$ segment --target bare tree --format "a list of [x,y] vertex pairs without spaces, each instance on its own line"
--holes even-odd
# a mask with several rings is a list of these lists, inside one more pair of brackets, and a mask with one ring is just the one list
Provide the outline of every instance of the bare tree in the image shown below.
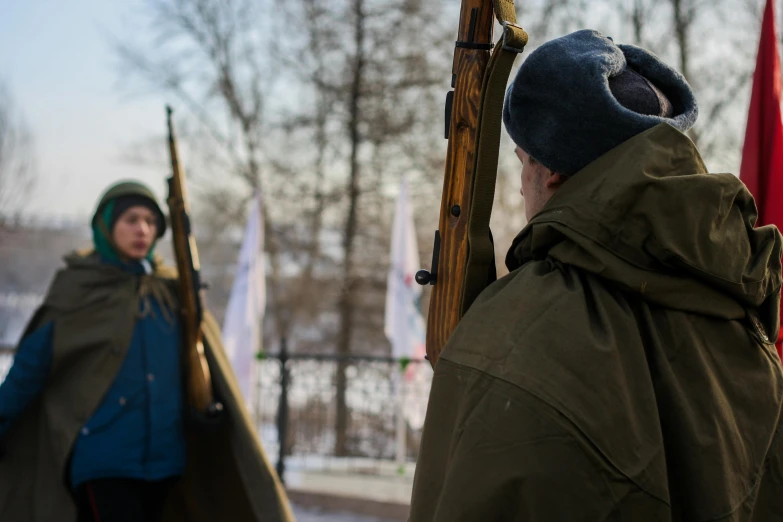
[[[357,283],[354,273],[354,259],[355,239],[357,231],[359,192],[359,179],[362,174],[358,156],[364,138],[359,130],[361,114],[360,104],[362,100],[368,56],[366,44],[366,0],[353,0],[353,35],[356,53],[352,56],[350,91],[348,102],[349,114],[346,127],[346,131],[350,146],[349,172],[347,188],[348,205],[343,234],[343,281],[338,304],[340,319],[337,342],[337,353],[343,355],[350,353],[355,316],[354,312]],[[337,373],[337,392],[338,396],[336,455],[346,455],[346,438],[348,414],[345,398],[346,382],[345,368],[341,367]]]
[[[431,170],[433,152],[446,147],[442,139],[442,95],[448,85],[450,59],[443,50],[448,48],[437,11],[419,0],[395,0],[389,3],[373,0],[347,0],[329,3],[301,0],[290,7],[290,24],[304,28],[302,39],[280,50],[286,68],[304,85],[314,103],[299,106],[291,118],[310,139],[310,171],[316,174],[311,227],[323,226],[325,231],[340,238],[327,255],[339,270],[330,273],[329,291],[321,296],[321,314],[337,310],[333,326],[323,329],[323,344],[341,355],[389,349],[382,332],[383,300],[389,240],[389,196],[403,172],[416,187],[435,187],[441,183],[442,167]],[[345,366],[339,366],[336,376],[337,401],[336,454],[348,452]],[[431,191],[430,206],[439,197],[435,189]]]
[[[245,205],[254,192],[263,192],[267,203],[263,207],[266,244],[271,268],[269,309],[279,335],[285,335],[291,329],[290,314],[286,307],[281,280],[283,246],[279,216],[287,210],[277,203],[279,186],[271,168],[264,170],[266,92],[271,88],[273,65],[266,57],[268,40],[265,30],[265,18],[258,3],[250,0],[228,0],[220,2],[205,0],[147,0],[146,5],[148,40],[142,44],[132,40],[115,44],[124,70],[158,90],[175,96],[192,114],[196,132],[201,138],[193,152],[207,152],[200,159],[213,176],[200,176],[202,201],[211,207],[211,215],[243,217]],[[225,236],[223,227],[218,236]]]
[[670,0],[673,16],[673,27],[678,49],[678,66],[680,72],[686,79],[690,79],[691,73],[689,66],[691,54],[690,52],[691,46],[691,29],[696,19],[697,12],[695,0]]
[[[699,122],[689,133],[706,159],[720,170],[737,168],[745,115],[749,80],[752,73],[757,42],[762,0],[669,0],[663,3],[652,0],[612,0],[590,3],[590,9],[582,11],[580,0],[548,0],[525,14],[531,22],[531,42],[540,43],[578,28],[590,27],[614,37],[615,41],[636,44],[651,50],[683,74],[694,89],[700,108]],[[567,13],[581,13],[578,26],[567,22],[575,16]]]
[[22,115],[16,106],[5,83],[0,78],[0,228],[7,226],[8,221],[16,217],[27,202],[35,183],[35,177],[32,136]]
[[[447,81],[448,61],[432,63],[441,56],[427,54],[431,44],[421,37],[428,14],[420,1],[374,2],[367,0],[353,0],[350,7],[354,45],[348,61],[345,131],[349,148],[346,190],[348,199],[343,228],[343,277],[338,304],[340,319],[336,348],[339,354],[350,354],[357,339],[357,318],[361,309],[362,324],[370,323],[376,336],[365,330],[363,340],[382,339],[382,292],[374,306],[364,298],[373,293],[373,287],[384,289],[386,260],[388,253],[388,224],[390,215],[378,189],[386,178],[399,179],[393,172],[408,171],[411,160],[426,153],[407,140],[427,141],[426,136],[441,134],[430,116],[434,98],[427,104],[427,95],[432,88]],[[337,378],[338,405],[337,426],[337,454],[345,454],[347,443],[345,436],[348,415],[345,400],[345,373],[339,370]],[[423,174],[440,182],[442,172]],[[438,43],[437,23],[429,26]],[[363,152],[367,154],[365,163],[360,159]],[[416,41],[415,46],[405,44]]]

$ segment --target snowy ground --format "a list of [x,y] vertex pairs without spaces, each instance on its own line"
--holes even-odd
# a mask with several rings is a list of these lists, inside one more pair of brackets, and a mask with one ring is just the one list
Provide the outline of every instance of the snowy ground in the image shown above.
[[293,505],[294,512],[297,522],[396,522],[396,521],[379,518],[371,518],[345,513],[325,513],[313,508],[301,508]]

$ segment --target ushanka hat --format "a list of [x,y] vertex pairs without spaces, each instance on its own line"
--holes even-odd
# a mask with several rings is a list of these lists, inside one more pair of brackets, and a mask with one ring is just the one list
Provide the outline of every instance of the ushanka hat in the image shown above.
[[616,45],[611,39],[593,30],[582,30],[546,43],[530,54],[522,65],[507,92],[503,112],[504,124],[513,141],[530,156],[551,170],[566,175],[572,175],[605,153],[636,135],[661,123],[667,123],[683,132],[691,128],[697,119],[698,109],[693,92],[684,77],[647,50],[632,45]]

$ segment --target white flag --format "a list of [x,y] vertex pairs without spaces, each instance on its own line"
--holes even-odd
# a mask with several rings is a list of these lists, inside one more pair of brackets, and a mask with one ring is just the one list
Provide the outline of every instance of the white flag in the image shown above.
[[239,257],[234,281],[226,310],[223,326],[222,335],[224,346],[237,378],[240,388],[250,412],[254,412],[255,361],[261,342],[261,329],[266,300],[265,291],[264,242],[263,222],[260,196],[256,196],[250,208]]
[[391,257],[387,283],[387,289],[385,313],[385,333],[392,346],[392,355],[396,358],[421,359],[426,352],[425,345],[425,327],[420,308],[422,289],[415,281],[415,274],[420,268],[420,263],[411,205],[408,196],[407,184],[403,178],[401,183],[394,218],[391,246]]
[[[420,308],[422,289],[415,281],[415,274],[420,268],[420,263],[411,205],[408,196],[407,185],[403,177],[400,187],[394,217],[391,246],[391,256],[387,284],[385,315],[385,333],[391,344],[393,357],[401,359],[422,359],[425,353],[425,327]],[[416,364],[407,368],[403,375],[400,368],[395,368],[393,376],[396,402],[396,459],[400,472],[404,472],[407,459],[407,432],[409,426],[420,427],[424,418],[410,404],[412,396],[406,392],[404,381],[410,382],[423,374],[420,370],[421,364]]]

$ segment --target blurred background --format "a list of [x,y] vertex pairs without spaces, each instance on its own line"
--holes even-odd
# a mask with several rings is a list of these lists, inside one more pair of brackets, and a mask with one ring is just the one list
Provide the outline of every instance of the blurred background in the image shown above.
[[[165,179],[170,175],[164,105],[174,107],[204,277],[210,284],[207,303],[222,324],[236,274],[239,252],[254,195],[260,195],[266,308],[254,354],[252,411],[265,449],[287,485],[301,520],[405,520],[432,371],[423,359],[395,352],[384,328],[393,220],[403,177],[414,224],[419,266],[429,268],[438,216],[446,150],[443,105],[449,86],[460,4],[457,0],[133,0],[123,2],[31,0],[0,0],[0,375],[4,376],[26,321],[39,304],[64,253],[90,244],[89,218],[104,188],[126,177],[142,180],[165,200]],[[711,171],[738,173],[764,1],[758,0],[517,0],[518,20],[531,36],[526,53],[550,39],[583,28],[595,28],[619,42],[645,46],[679,69],[693,86],[702,111],[692,135]],[[506,248],[525,224],[518,167],[511,142],[504,135],[492,223],[500,275]],[[426,317],[427,290],[416,296],[415,308]],[[171,261],[168,237],[160,250]]]

